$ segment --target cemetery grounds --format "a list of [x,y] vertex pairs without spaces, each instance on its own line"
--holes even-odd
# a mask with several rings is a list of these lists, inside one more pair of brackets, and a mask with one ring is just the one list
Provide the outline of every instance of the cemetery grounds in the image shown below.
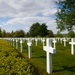
[[[23,46],[23,52],[21,53],[22,57],[25,57],[31,64],[35,66],[36,70],[35,73],[36,71],[36,75],[75,75],[75,55],[71,55],[71,45],[70,45],[68,40],[66,45],[65,47],[63,41],[61,45],[60,41],[56,43],[56,54],[53,54],[52,57],[52,67],[53,71],[52,69],[52,74],[47,74],[46,69],[46,53],[43,49],[43,47],[41,41],[38,41],[37,47],[34,40],[32,44],[32,58],[31,59],[28,59],[28,53],[28,48],[27,43],[28,42],[24,41]],[[19,47],[19,49],[17,49],[18,53],[19,51],[20,53],[20,43],[18,43]],[[11,47],[13,48],[12,45]],[[14,49],[15,51],[15,46]],[[75,47],[74,48],[75,50]]]

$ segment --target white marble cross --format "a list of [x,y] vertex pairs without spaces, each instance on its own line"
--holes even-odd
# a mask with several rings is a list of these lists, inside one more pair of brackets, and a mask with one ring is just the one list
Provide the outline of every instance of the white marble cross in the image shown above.
[[59,43],[60,38],[57,38],[57,39]]
[[28,57],[31,58],[32,57],[32,53],[31,49],[32,43],[31,39],[28,39],[27,46],[28,44]]
[[63,42],[64,40],[64,46],[66,46],[66,41],[67,41],[64,37]]
[[62,37],[60,40],[62,44]]
[[44,48],[45,38],[42,39],[43,45]]
[[24,41],[20,40],[20,49],[22,53],[23,45],[22,47],[23,42]]
[[15,45],[15,40],[13,38],[13,48]]
[[16,49],[18,49],[18,39],[16,39]]
[[72,37],[71,42],[68,43],[71,44],[71,54],[74,55],[74,49],[75,41]]
[[56,48],[56,42],[57,42],[55,38],[53,40],[55,50]]
[[10,39],[11,43],[9,44],[14,45],[12,43],[12,39]]
[[36,47],[37,45],[38,39],[36,37],[35,42],[36,40]]
[[44,51],[46,51],[46,59],[47,57],[46,61],[47,69],[47,73],[50,73],[48,74],[52,73],[52,54],[56,53],[56,49],[51,47],[52,45],[51,46],[52,42],[51,44],[51,39],[47,38],[46,41],[46,46],[44,46]]

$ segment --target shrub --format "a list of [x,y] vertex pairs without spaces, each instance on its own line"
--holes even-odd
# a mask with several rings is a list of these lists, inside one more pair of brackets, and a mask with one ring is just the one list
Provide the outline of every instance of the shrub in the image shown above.
[[34,68],[28,61],[27,59],[22,57],[16,50],[9,45],[7,41],[1,40],[0,41],[0,75],[35,75]]

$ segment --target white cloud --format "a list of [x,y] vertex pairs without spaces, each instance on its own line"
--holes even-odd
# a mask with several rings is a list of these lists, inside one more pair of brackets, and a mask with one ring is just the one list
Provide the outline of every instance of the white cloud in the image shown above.
[[32,23],[37,22],[43,23],[47,23],[49,29],[51,25],[52,27],[53,25],[52,29],[56,29],[54,28],[56,27],[54,18],[50,16],[53,16],[57,10],[55,3],[53,3],[57,0],[0,0],[0,17],[4,17],[8,16],[9,17],[14,17],[3,24],[6,25],[14,25],[12,24],[16,25],[21,24],[24,26],[24,24],[26,29],[27,27],[26,31],[28,28],[28,26],[29,28],[31,24],[32,26]]
[[[27,15],[27,16],[35,16],[36,14],[41,13],[43,14],[43,13],[48,13],[49,11],[50,13],[53,12],[55,10],[55,5],[54,2],[52,0],[0,0],[0,7],[1,9],[0,9],[0,12],[2,12],[2,13],[0,13],[0,15],[3,15],[3,16],[9,16],[10,15],[10,16],[17,16],[21,14],[22,15],[22,13],[24,13],[23,15],[25,14],[25,17]],[[52,11],[50,12],[50,11]]]

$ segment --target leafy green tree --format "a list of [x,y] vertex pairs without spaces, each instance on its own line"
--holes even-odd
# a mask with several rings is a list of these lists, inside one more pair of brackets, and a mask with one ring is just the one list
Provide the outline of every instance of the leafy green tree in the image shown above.
[[6,35],[6,37],[12,37],[11,33],[7,32]]
[[48,34],[47,37],[54,37],[54,32],[53,34],[52,30],[48,30]]
[[0,27],[0,37],[2,37],[2,32]]
[[66,30],[67,28],[68,31],[72,30],[75,26],[75,0],[59,0],[57,3],[58,7],[58,10],[56,14],[57,19],[56,17],[57,28],[61,30],[62,32],[62,30]]
[[38,33],[39,35],[39,30],[40,24],[38,22],[33,24],[32,25],[30,28],[29,33],[31,37],[37,37]]
[[15,31],[13,36],[15,37],[19,37],[19,31]]
[[14,33],[14,37],[25,37],[25,32],[22,30],[18,30],[20,31],[15,31]]
[[44,23],[41,25],[40,26],[38,34],[39,32],[39,36],[43,37],[46,36],[47,36],[47,27],[45,23]]
[[2,32],[2,37],[6,37],[6,31],[4,29]]
[[11,36],[14,37],[14,31],[12,29]]
[[63,35],[59,32],[61,31],[57,31],[56,37],[63,37]]
[[19,37],[25,37],[25,32],[22,30],[20,30],[19,33]]
[[28,31],[26,34],[26,37],[30,37],[30,35]]
[[74,31],[69,31],[68,33],[68,37],[73,38],[75,37],[75,35]]
[[31,37],[43,37],[47,35],[47,27],[45,23],[44,23],[40,25],[41,24],[37,22],[37,23],[32,24],[32,26],[30,28],[29,33]]

